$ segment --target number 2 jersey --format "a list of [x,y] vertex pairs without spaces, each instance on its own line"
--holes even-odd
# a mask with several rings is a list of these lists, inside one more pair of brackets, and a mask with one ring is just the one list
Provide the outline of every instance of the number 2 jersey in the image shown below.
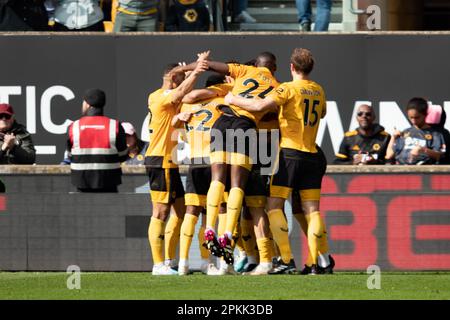
[[279,107],[279,124],[281,137],[280,148],[286,148],[293,149],[305,152],[317,153],[316,142],[315,142],[320,121],[326,114],[326,100],[324,92],[321,86],[313,81],[307,80],[295,80],[290,82],[282,83],[274,92],[269,95]]
[[183,104],[181,108],[180,112],[191,112],[192,114],[190,119],[185,125],[187,143],[190,145],[190,154],[191,164],[209,164],[210,148],[210,143],[211,139],[210,130],[216,121],[223,113],[219,108],[219,106],[224,105],[224,97],[226,93],[230,92],[233,86],[228,84],[220,84],[207,88],[217,92],[218,97],[208,99],[192,104]]

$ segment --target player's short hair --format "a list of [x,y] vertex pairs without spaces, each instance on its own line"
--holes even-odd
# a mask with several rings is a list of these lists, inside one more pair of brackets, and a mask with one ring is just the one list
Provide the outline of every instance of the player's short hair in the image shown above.
[[314,67],[314,63],[315,63],[312,53],[308,49],[300,48],[295,48],[291,56],[291,62],[293,66],[295,71],[300,72],[306,75],[310,74],[312,71]]
[[225,83],[225,75],[219,74],[211,74],[207,79],[205,83],[205,86],[208,87],[216,85]]
[[257,60],[264,58],[265,59],[269,60],[276,61],[276,57],[273,53],[269,52],[262,52],[260,53],[259,53],[256,59]]
[[255,66],[256,64],[257,59],[256,61],[256,59],[252,59],[252,60],[245,62],[244,65],[251,66]]
[[415,110],[420,113],[426,116],[428,111],[428,101],[423,98],[419,97],[415,97],[408,101],[408,103],[406,109],[407,113],[410,110]]
[[178,63],[171,63],[167,65],[166,66],[164,69],[163,74],[166,75],[173,69],[176,67],[180,66],[179,65]]
[[273,73],[276,69],[276,57],[273,53],[269,52],[261,52],[263,53],[259,53],[257,57],[256,56],[255,66],[260,67],[265,67],[272,71]]

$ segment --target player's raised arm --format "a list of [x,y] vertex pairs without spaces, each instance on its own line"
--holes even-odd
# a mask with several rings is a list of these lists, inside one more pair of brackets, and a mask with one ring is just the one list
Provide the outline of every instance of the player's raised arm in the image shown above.
[[[213,71],[214,71],[221,74],[228,75],[229,73],[229,68],[228,64],[222,62],[214,61],[207,61],[208,65],[208,70]],[[198,64],[201,59],[208,60],[210,52],[211,51],[206,51],[199,54],[198,55],[199,59],[195,62],[185,65],[178,67],[175,69],[176,71],[187,72],[194,70]]]
[[[228,64],[222,62],[214,61],[207,61],[208,65],[208,70],[227,75],[229,74],[229,68]],[[186,72],[194,70],[198,63],[198,61],[194,62],[187,65],[181,66],[176,68],[178,72],[179,71]]]
[[251,112],[267,111],[271,111],[278,112],[278,107],[274,100],[270,96],[263,99],[250,99],[238,96],[233,95],[232,93],[228,93],[225,98],[225,102],[228,104],[232,104],[240,107]]
[[219,95],[216,91],[206,88],[202,89],[200,89],[192,90],[189,94],[185,95],[182,101],[184,103],[194,103],[201,100],[204,100],[212,98],[219,96]]
[[208,69],[208,65],[206,61],[204,60],[200,60],[197,65],[190,75],[175,89],[172,95],[172,103],[177,105],[178,104],[182,101],[183,97],[190,92],[191,92],[194,87],[195,83],[199,76],[201,74],[207,70]]

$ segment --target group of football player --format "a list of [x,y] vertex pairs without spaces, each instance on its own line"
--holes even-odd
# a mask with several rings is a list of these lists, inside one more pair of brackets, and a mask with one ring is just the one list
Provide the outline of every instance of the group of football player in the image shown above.
[[[321,183],[326,170],[326,158],[315,142],[320,121],[326,115],[326,99],[322,87],[308,77],[314,68],[314,59],[309,49],[295,48],[291,56],[290,65],[292,81],[279,84],[275,77],[276,58],[271,52],[263,52],[247,63],[225,63],[210,60],[210,51],[199,53],[196,61],[189,64],[169,64],[164,71],[162,87],[148,96],[150,142],[146,154],[145,163],[149,178],[152,214],[148,232],[153,261],[152,275],[189,275],[189,253],[199,215],[203,217],[199,237],[203,273],[210,275],[237,274],[264,275],[297,273],[289,240],[289,230],[284,208],[286,200],[292,199],[292,212],[307,238],[309,254],[301,274],[329,274],[333,272],[334,260],[329,254],[326,228],[319,210]],[[183,186],[176,157],[179,135],[189,146],[189,162],[186,167],[186,190]],[[212,72],[203,89],[193,89],[200,75],[208,71]],[[175,258],[178,244],[179,248],[178,265]],[[237,247],[240,256],[235,260],[234,253]],[[220,258],[217,266],[212,257]]]

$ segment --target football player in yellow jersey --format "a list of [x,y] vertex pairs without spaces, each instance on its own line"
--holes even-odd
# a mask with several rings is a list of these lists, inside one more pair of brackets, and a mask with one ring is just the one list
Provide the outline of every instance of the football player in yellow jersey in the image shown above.
[[[171,269],[169,263],[164,264],[163,249],[163,243],[165,247],[166,260],[173,260],[178,242],[180,229],[185,210],[184,203],[184,192],[176,161],[171,154],[176,153],[177,141],[177,135],[172,125],[172,119],[178,112],[183,97],[192,90],[199,75],[207,69],[207,64],[204,60],[208,57],[209,52],[200,53],[198,64],[189,76],[185,78],[185,73],[174,71],[175,65],[169,65],[164,72],[162,87],[149,95],[148,107],[150,116],[149,122],[150,140],[146,154],[145,163],[148,172],[152,205],[152,216],[148,231],[149,241],[153,259],[152,275],[163,275],[178,274],[175,270]],[[166,226],[165,223],[172,207],[175,214],[171,215]]]
[[[267,111],[251,112],[232,104],[229,108],[223,108],[224,114],[216,121],[211,132],[211,167],[212,181],[207,196],[207,228],[205,232],[205,240],[212,251],[216,251],[217,242],[214,227],[218,214],[220,202],[224,191],[227,178],[229,175],[231,187],[227,203],[227,214],[226,231],[219,239],[220,246],[227,264],[233,264],[234,260],[231,240],[233,231],[236,228],[241,211],[244,197],[244,191],[256,152],[254,149],[256,145],[256,126]],[[279,84],[273,75],[276,70],[276,59],[274,55],[266,51],[257,56],[255,66],[249,66],[237,64],[228,64],[220,62],[208,61],[208,65],[210,69],[219,73],[231,76],[235,81],[232,92],[246,98],[263,97],[272,91]],[[195,63],[184,67],[185,72],[195,67]]]
[[[265,99],[253,101],[232,95],[226,96],[226,102],[238,105],[250,111],[278,111],[281,137],[277,171],[272,175],[270,185],[270,196],[267,204],[270,225],[274,238],[280,250],[283,263],[269,273],[271,274],[290,273],[295,272],[295,266],[289,242],[287,222],[284,215],[283,208],[285,201],[293,190],[299,190],[302,205],[308,225],[308,243],[312,258],[311,274],[323,273],[324,267],[318,267],[318,259],[320,238],[324,237],[325,226],[320,216],[319,209],[321,182],[326,170],[326,160],[322,153],[317,150],[315,142],[320,121],[326,115],[326,103],[324,91],[321,86],[308,78],[314,66],[314,60],[310,50],[298,48],[292,52],[290,69],[293,81],[281,84],[276,91],[268,95]],[[330,264],[329,258],[325,263],[325,267]]]
[[[186,214],[181,228],[180,239],[180,256],[178,272],[181,276],[189,273],[188,255],[196,223],[199,215],[206,206],[206,198],[211,179],[210,154],[210,130],[216,121],[222,114],[219,107],[224,104],[224,97],[233,87],[225,83],[225,77],[222,75],[211,75],[206,82],[206,89],[195,90],[184,97],[182,106],[179,114],[174,117],[172,123],[175,126],[184,126],[186,133],[186,139],[190,149],[189,160],[189,167],[186,182],[186,192],[185,196]],[[195,101],[205,91],[210,94],[207,98],[200,101]],[[216,270],[210,266],[206,274],[218,274]],[[214,255],[220,255],[217,251]]]

